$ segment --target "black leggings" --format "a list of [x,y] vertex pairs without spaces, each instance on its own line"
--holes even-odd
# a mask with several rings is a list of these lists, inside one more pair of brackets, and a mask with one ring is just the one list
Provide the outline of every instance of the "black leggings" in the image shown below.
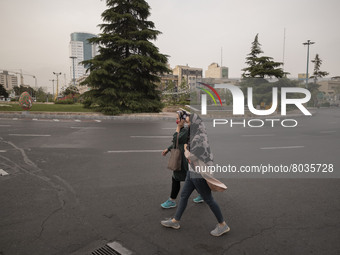
[[172,186],[170,198],[172,199],[176,199],[179,193],[180,189],[180,181],[175,180],[172,176]]

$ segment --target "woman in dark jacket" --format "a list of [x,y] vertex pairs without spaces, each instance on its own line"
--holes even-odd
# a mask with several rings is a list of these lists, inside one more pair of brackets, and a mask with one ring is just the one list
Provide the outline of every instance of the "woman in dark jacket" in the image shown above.
[[175,148],[177,141],[177,134],[178,136],[178,148],[180,148],[182,161],[181,162],[181,170],[177,171],[173,171],[172,182],[172,187],[170,197],[168,200],[161,204],[161,207],[167,209],[176,207],[176,203],[175,201],[179,193],[180,189],[180,182],[186,180],[186,174],[188,170],[188,164],[187,160],[184,155],[184,145],[187,141],[188,137],[188,129],[184,127],[185,119],[186,115],[183,115],[183,111],[178,111],[177,114],[177,120],[176,118],[177,127],[176,131],[173,135],[172,145],[170,146],[161,153],[164,157],[171,149]]

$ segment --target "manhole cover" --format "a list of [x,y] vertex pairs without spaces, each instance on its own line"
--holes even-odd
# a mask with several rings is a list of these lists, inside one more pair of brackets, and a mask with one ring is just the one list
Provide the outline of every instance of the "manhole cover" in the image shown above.
[[92,252],[92,255],[121,255],[121,254],[107,245],[104,246]]
[[92,252],[92,255],[132,255],[132,252],[124,247],[120,244],[117,242],[111,242],[113,243],[108,243],[108,244]]

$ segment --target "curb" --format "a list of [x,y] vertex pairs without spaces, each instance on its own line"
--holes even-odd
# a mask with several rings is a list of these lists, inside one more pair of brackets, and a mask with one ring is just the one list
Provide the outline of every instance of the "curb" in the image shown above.
[[115,116],[111,116],[95,114],[87,114],[65,113],[41,113],[19,112],[14,112],[16,113],[10,112],[0,112],[0,118],[12,118],[25,119],[29,118],[44,119],[77,119],[82,120],[80,119],[97,120],[174,120],[176,117],[175,113],[170,113],[148,114],[139,114],[141,115],[135,114],[129,115]]

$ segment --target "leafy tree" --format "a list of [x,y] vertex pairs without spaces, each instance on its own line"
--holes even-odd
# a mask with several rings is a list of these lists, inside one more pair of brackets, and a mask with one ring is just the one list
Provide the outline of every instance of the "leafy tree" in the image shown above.
[[62,96],[73,95],[78,95],[79,93],[79,91],[77,87],[73,85],[71,85],[65,89],[62,94],[64,95]]
[[320,71],[320,68],[322,64],[322,60],[319,58],[319,54],[316,54],[315,58],[310,62],[314,63],[314,69],[313,76],[309,77],[314,79],[314,83],[316,83],[319,77],[320,78],[321,78],[328,75],[329,73],[325,71]]
[[93,107],[102,112],[109,114],[113,114],[133,112],[160,112],[163,106],[160,99],[160,93],[157,89],[157,83],[160,82],[159,74],[166,73],[170,71],[167,67],[167,56],[160,53],[158,49],[151,41],[156,39],[160,32],[154,29],[154,23],[147,20],[150,14],[150,8],[148,4],[145,0],[106,0],[107,8],[102,14],[102,18],[104,23],[99,25],[102,31],[99,36],[88,40],[92,43],[99,45],[99,54],[91,60],[85,61],[82,63],[89,68],[90,74],[81,84],[90,86],[91,90],[85,93],[84,98],[85,107]]
[[190,91],[189,86],[186,80],[184,79],[182,79],[182,81],[180,85],[179,84],[179,88],[178,92],[180,92],[179,96],[178,101],[179,104],[184,105],[188,103],[187,101],[190,100]]
[[258,33],[252,43],[251,52],[247,56],[245,63],[249,66],[241,70],[245,72],[242,75],[243,78],[249,77],[253,78],[257,77],[262,78],[269,77],[273,77],[280,78],[285,77],[286,74],[281,67],[282,63],[273,61],[273,57],[263,56],[258,56],[263,52],[260,47],[261,45],[258,40]]
[[46,102],[48,97],[48,96],[45,92],[42,87],[39,87],[35,93],[36,98],[37,102]]
[[2,84],[0,84],[0,96],[5,96],[3,97],[8,98],[9,95],[6,90]]
[[164,94],[162,94],[162,101],[163,101],[168,105],[173,105],[177,104],[177,95],[173,93],[175,93],[177,92],[177,88],[175,82],[171,80],[167,82],[166,81],[165,87],[164,91],[163,89]]
[[13,87],[14,92],[16,96],[20,96],[23,92],[28,92],[31,96],[35,96],[35,90],[33,88],[20,85],[20,87],[16,86]]
[[177,86],[176,86],[175,82],[171,81],[166,82],[165,86],[164,93],[162,96],[162,100],[168,105],[183,105],[187,104],[190,99],[190,93],[189,86],[186,80],[187,79],[182,79],[182,83]]

